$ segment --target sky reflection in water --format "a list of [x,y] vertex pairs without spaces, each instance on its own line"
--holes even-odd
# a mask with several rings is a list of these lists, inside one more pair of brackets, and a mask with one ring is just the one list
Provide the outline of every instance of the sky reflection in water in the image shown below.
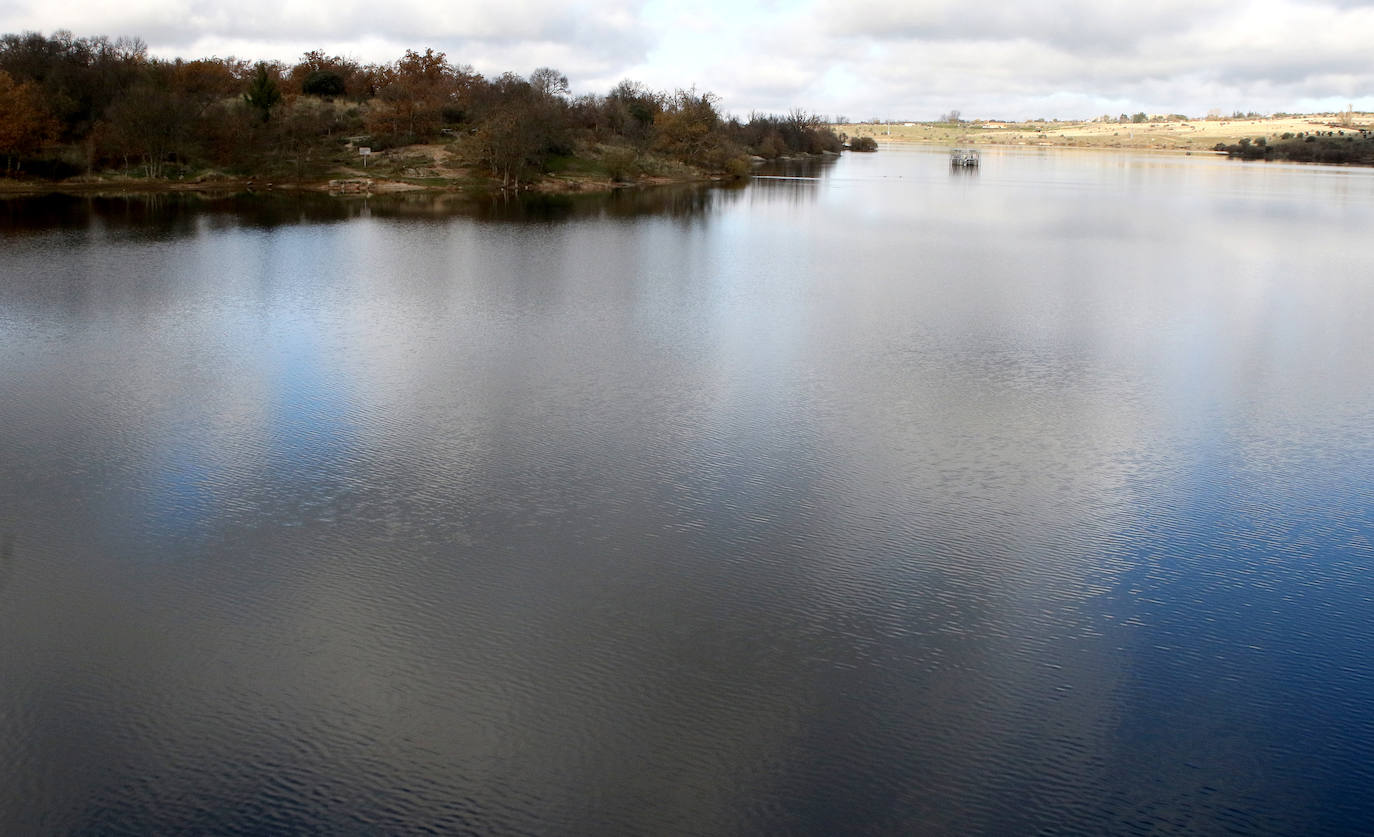
[[0,657],[0,733],[6,832],[469,830],[484,833],[1023,833],[1031,830],[1356,832],[1370,820],[1370,531],[1374,252],[1362,245],[1374,208],[1371,173],[1185,158],[989,150],[977,175],[951,174],[941,153],[891,149],[731,190],[688,189],[459,211],[427,201],[326,202],[274,197],[0,201],[0,307]]

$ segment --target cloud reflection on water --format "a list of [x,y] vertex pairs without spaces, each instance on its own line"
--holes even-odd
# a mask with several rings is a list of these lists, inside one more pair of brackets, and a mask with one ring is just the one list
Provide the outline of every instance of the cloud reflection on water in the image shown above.
[[[3,695],[25,708],[0,733],[31,760],[84,729],[88,758],[42,764],[23,796],[2,797],[24,824],[51,809],[74,829],[116,822],[152,831],[201,823],[329,830],[347,825],[574,832],[1030,830],[1055,822],[1213,826],[1230,818],[1275,831],[1311,816],[1327,797],[1315,784],[1291,787],[1297,769],[1340,784],[1321,769],[1358,753],[1329,726],[1355,682],[1297,653],[1343,636],[1343,660],[1358,662],[1361,529],[1372,397],[1362,369],[1372,337],[1355,327],[1371,302],[1353,253],[1325,245],[1363,229],[1358,214],[1332,222],[1309,181],[1277,180],[1269,194],[1239,188],[1203,163],[991,154],[976,181],[949,178],[943,154],[903,156],[846,159],[821,181],[762,182],[742,192],[682,191],[659,213],[575,201],[512,223],[434,213],[427,202],[287,224],[301,209],[237,217],[191,211],[168,236],[97,222],[114,255],[55,259],[66,233],[27,233],[7,257],[22,279],[2,289],[4,459],[16,475],[0,506],[17,509],[38,570],[16,576],[0,626],[19,668]],[[1318,707],[1294,721],[1291,682],[1318,691]],[[1305,220],[1313,232],[1282,247],[1253,246]],[[1297,729],[1333,760],[1315,762],[1283,740]],[[189,501],[191,538],[158,516]],[[41,615],[57,599],[81,603],[55,622]]]

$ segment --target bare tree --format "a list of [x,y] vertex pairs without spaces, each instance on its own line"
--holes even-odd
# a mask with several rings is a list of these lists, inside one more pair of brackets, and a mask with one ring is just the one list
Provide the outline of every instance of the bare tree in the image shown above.
[[542,67],[535,70],[530,76],[529,83],[534,92],[541,98],[550,98],[567,95],[570,91],[568,79],[565,75],[550,67]]

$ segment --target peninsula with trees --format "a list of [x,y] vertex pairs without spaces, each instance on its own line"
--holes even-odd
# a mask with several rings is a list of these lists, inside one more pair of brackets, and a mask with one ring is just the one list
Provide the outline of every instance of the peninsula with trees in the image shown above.
[[330,184],[381,190],[424,189],[580,191],[628,184],[745,177],[759,159],[840,153],[845,139],[818,117],[797,109],[783,115],[752,113],[746,121],[723,114],[717,96],[691,88],[663,93],[627,79],[604,95],[572,95],[567,77],[552,68],[488,78],[432,49],[409,51],[392,63],[368,64],[314,50],[293,64],[216,57],[168,60],[150,57],[142,40],[80,37],[63,32],[0,34],[0,188],[200,188],[245,183],[324,187]]

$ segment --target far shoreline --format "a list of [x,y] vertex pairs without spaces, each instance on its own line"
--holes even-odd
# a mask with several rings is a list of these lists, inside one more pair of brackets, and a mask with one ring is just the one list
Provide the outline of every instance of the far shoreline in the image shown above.
[[975,120],[956,122],[923,122],[832,124],[831,129],[854,137],[869,136],[880,142],[927,144],[953,146],[1053,147],[1203,153],[1218,154],[1217,144],[1230,145],[1247,138],[1264,137],[1274,141],[1286,134],[1347,131],[1356,133],[1374,127],[1374,115],[1361,113],[1289,115],[1266,117],[1188,119],[1157,117],[1145,122],[1096,120],[1090,121],[1025,121]]

